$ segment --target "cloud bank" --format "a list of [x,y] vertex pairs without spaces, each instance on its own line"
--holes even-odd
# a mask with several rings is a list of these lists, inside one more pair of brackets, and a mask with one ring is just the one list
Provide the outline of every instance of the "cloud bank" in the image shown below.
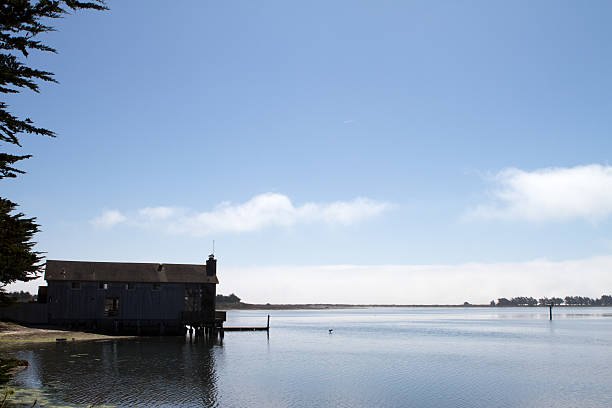
[[[218,273],[220,283],[217,292],[224,294],[235,293],[248,303],[334,303],[361,304],[461,304],[465,301],[475,304],[488,304],[491,300],[503,297],[525,296],[542,297],[577,295],[599,298],[602,294],[612,294],[612,256],[599,256],[588,258],[559,261],[540,259],[523,262],[497,263],[477,263],[425,265],[313,265],[309,266],[275,265],[250,267],[226,265],[223,258],[219,258]],[[37,286],[45,283],[40,278],[34,281],[13,283],[6,290],[28,290],[36,294]]]
[[465,301],[482,304],[501,297],[528,296],[535,297],[577,295],[596,297],[612,293],[612,255],[582,259],[561,261],[540,260],[506,263],[469,263],[453,265],[351,265],[279,266],[245,267],[225,267],[220,259],[218,274],[220,278],[218,293],[235,293],[247,302],[256,303],[337,303],[360,304],[461,304]]
[[545,221],[583,219],[593,222],[599,221],[609,216],[612,212],[612,166],[594,164],[567,168],[547,168],[529,171],[512,168],[503,170],[491,178],[495,186],[491,193],[491,201],[478,206],[468,214],[472,217],[487,219],[523,219],[533,221]]
[[351,201],[339,201],[328,203],[307,203],[300,206],[295,206],[287,196],[276,193],[265,193],[255,196],[242,204],[222,203],[211,210],[200,212],[177,207],[145,207],[131,214],[123,214],[117,210],[107,211],[90,221],[96,226],[109,228],[120,223],[136,226],[149,227],[162,229],[170,233],[203,236],[216,233],[249,232],[273,226],[282,227],[290,227],[294,225],[317,222],[347,226],[377,216],[391,208],[391,204],[366,198],[357,198]]

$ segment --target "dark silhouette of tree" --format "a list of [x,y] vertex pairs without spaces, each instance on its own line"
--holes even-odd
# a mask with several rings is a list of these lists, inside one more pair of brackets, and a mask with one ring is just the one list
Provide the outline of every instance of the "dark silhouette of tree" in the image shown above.
[[[4,299],[8,300],[10,302],[32,302],[36,301],[37,297],[28,292],[22,291],[18,291],[20,292],[14,291],[16,292],[8,292],[4,294]],[[0,301],[1,305],[2,301]]]
[[564,300],[560,298],[554,297],[553,296],[550,300],[552,301],[553,305],[558,306],[564,303]]
[[564,300],[566,305],[577,305],[581,306],[600,305],[600,300],[598,303],[598,300],[589,298],[590,297],[574,296],[566,296]]
[[220,294],[216,295],[216,302],[223,303],[240,303],[241,299],[233,293],[227,296],[225,296]]
[[[10,94],[16,94],[25,89],[38,92],[40,82],[58,82],[53,78],[53,73],[28,66],[25,62],[31,51],[48,52],[56,53],[55,49],[37,39],[37,35],[56,30],[48,23],[55,19],[61,18],[73,11],[83,9],[106,10],[103,0],[95,0],[83,2],[72,0],[0,0],[0,92],[4,99]],[[34,218],[25,218],[23,213],[12,214],[17,205],[5,198],[0,197],[0,292],[4,286],[17,280],[29,280],[35,277],[40,268],[41,253],[32,251],[34,244],[31,240],[34,234],[39,231]],[[6,144],[21,147],[20,137],[25,134],[30,134],[53,137],[55,132],[38,126],[28,117],[22,118],[12,114],[6,101],[2,100],[0,104],[0,143],[2,150],[6,149]],[[17,162],[32,157],[28,154],[22,155],[0,152],[0,179],[16,177],[24,172],[15,166]]]
[[35,278],[40,267],[39,263],[42,258],[41,253],[33,251],[33,247],[35,243],[31,241],[32,237],[38,230],[38,224],[36,224],[34,218],[24,218],[24,214],[20,213],[13,214],[17,204],[0,197],[0,292],[4,286],[18,280],[27,281]]
[[511,304],[515,306],[536,306],[538,303],[538,301],[532,297],[515,297],[510,300]]
[[541,306],[547,306],[551,304],[556,306],[560,305],[564,303],[564,299],[554,297],[550,298],[550,299],[546,297],[538,299],[538,304]]
[[[19,0],[0,0],[0,64],[0,94],[14,94],[26,89],[36,92],[40,91],[38,82],[57,82],[53,77],[53,73],[28,66],[18,57],[27,58],[31,50],[56,53],[55,49],[35,39],[40,34],[56,30],[47,21],[60,18],[72,11],[80,9],[92,9],[101,10],[106,8],[102,0],[95,0],[91,2],[83,2],[71,0],[58,1],[42,0],[37,1]],[[0,101],[0,141],[21,147],[19,138],[23,133],[55,137],[51,130],[36,126],[30,118],[20,118],[8,112],[8,106],[5,101]],[[17,155],[0,152],[0,178],[14,177],[24,172],[14,167],[16,162],[31,157],[31,155]]]
[[612,306],[612,296],[608,295],[603,295],[597,299],[581,296],[567,296],[564,298],[553,297],[549,298],[545,297],[537,299],[537,300],[531,297],[514,297],[509,300],[506,298],[500,298],[496,304],[494,300],[490,302],[490,306],[547,306],[551,304],[557,306],[564,304],[568,306]]
[[513,305],[511,301],[506,298],[499,298],[497,304],[497,306],[511,306]]

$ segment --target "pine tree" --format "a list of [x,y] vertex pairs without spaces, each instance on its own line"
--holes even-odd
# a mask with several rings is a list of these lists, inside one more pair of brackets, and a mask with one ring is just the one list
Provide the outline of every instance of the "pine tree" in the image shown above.
[[[38,81],[49,82],[57,82],[53,77],[53,73],[30,67],[23,63],[19,57],[26,58],[31,50],[56,53],[55,49],[37,40],[36,36],[42,33],[54,31],[54,27],[48,24],[48,20],[60,18],[72,11],[79,9],[105,9],[104,2],[97,0],[91,2],[38,0],[40,1],[18,0],[1,0],[0,5],[0,70],[0,94],[13,94],[18,93],[23,89],[28,89],[35,92],[39,91]],[[21,147],[19,136],[25,133],[46,136],[56,136],[51,130],[36,126],[30,118],[20,118],[8,112],[8,106],[4,101],[0,101],[0,141]],[[16,162],[31,157],[31,155],[17,155],[0,152],[0,179],[7,177],[14,177],[23,172],[14,166]]]
[[18,205],[4,198],[0,198],[0,290],[6,285],[14,282],[18,280],[23,281],[27,281],[35,278],[40,268],[40,262],[42,257],[40,252],[32,251],[35,244],[32,240],[33,235],[39,231],[39,226],[34,218],[25,218],[24,213],[13,213]]
[[[53,1],[49,0],[0,0],[0,93],[5,100],[8,95],[18,93],[25,89],[38,92],[40,82],[58,82],[53,78],[53,73],[28,66],[24,61],[31,51],[56,53],[55,49],[37,39],[37,35],[56,30],[48,23],[79,9],[105,10],[104,0],[94,0],[87,2],[68,0]],[[32,239],[34,234],[39,231],[34,218],[26,218],[23,213],[12,214],[18,205],[5,198],[0,197],[0,288],[17,280],[29,280],[35,277],[40,268],[41,253],[33,251],[34,243]],[[21,147],[20,137],[25,134],[55,137],[54,131],[36,126],[30,118],[21,118],[10,113],[8,103],[3,99],[0,103],[0,146],[6,150],[6,144]],[[0,179],[16,177],[24,172],[15,166],[17,162],[32,157],[28,154],[14,154],[7,152],[0,152]]]

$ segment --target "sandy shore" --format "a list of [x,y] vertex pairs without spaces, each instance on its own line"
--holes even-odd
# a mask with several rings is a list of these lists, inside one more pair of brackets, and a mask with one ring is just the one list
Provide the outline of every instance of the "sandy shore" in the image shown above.
[[132,338],[135,336],[112,336],[88,332],[64,330],[50,327],[41,328],[37,327],[30,327],[8,322],[0,322],[0,349],[4,348],[13,347],[25,344],[55,342],[59,338],[69,341],[80,341],[103,340],[124,339]]

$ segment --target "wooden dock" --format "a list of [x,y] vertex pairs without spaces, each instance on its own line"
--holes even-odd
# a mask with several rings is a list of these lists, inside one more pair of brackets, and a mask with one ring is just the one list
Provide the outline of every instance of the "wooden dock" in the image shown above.
[[223,327],[222,330],[225,331],[269,331],[269,327]]
[[270,325],[270,315],[268,315],[267,318],[267,326],[263,326],[249,327],[245,326],[223,327],[220,329],[223,331],[268,331],[269,333]]

